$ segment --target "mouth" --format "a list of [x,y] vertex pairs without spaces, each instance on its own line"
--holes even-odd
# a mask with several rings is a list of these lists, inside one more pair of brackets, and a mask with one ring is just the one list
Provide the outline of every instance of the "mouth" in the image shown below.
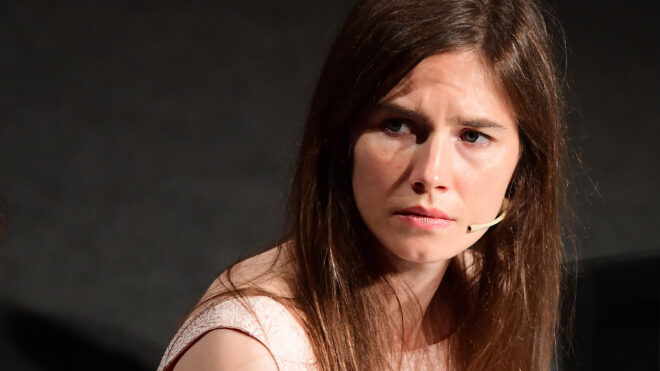
[[456,221],[441,210],[435,209],[428,209],[418,206],[408,208],[395,212],[396,217],[405,224],[422,229],[435,229],[448,227]]

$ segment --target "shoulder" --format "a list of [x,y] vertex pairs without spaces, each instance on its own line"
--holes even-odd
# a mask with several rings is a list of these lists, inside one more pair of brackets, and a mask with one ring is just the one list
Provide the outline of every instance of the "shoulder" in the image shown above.
[[291,256],[289,245],[283,244],[239,262],[235,264],[219,275],[209,287],[201,300],[201,303],[219,294],[237,289],[242,290],[253,289],[275,297],[288,298],[293,298],[292,281],[294,274],[294,266]]
[[[314,359],[306,334],[293,305],[289,305],[291,296],[288,266],[282,252],[272,249],[235,265],[230,274],[225,272],[211,285],[197,308],[186,320],[172,340],[161,362],[159,370],[169,370],[176,364],[176,370],[215,368],[215,369],[233,369],[240,363],[247,369],[269,369],[269,365],[281,368],[283,364],[307,364]],[[236,289],[245,294],[244,296],[236,294]],[[250,294],[250,292],[260,292],[261,294]]]
[[250,336],[237,330],[224,328],[210,331],[185,352],[176,364],[174,371],[199,370],[278,370],[277,364],[273,356],[264,344]]
[[249,369],[253,366],[261,368],[273,363],[281,370],[283,365],[307,365],[313,363],[313,353],[304,330],[296,319],[286,307],[270,297],[260,296],[250,296],[239,298],[230,298],[209,306],[186,321],[171,342],[161,362],[159,370],[169,370],[180,361],[183,367],[201,368],[202,364],[215,367],[221,364],[226,365],[240,363]]

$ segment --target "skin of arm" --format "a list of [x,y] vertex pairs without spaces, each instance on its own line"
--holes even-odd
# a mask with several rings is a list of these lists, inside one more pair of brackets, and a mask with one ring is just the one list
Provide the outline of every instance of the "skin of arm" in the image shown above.
[[239,331],[228,329],[218,329],[209,332],[201,338],[189,349],[183,355],[175,365],[174,371],[214,371],[235,370],[248,371],[253,370],[274,371],[278,370],[275,360],[267,348],[259,341]]

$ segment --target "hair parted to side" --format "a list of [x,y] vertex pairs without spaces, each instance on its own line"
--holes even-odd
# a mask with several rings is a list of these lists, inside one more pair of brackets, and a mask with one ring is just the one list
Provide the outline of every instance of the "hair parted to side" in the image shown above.
[[[479,52],[508,96],[517,118],[522,153],[507,193],[510,205],[505,220],[488,230],[471,249],[475,259],[475,275],[468,275],[465,267],[456,257],[451,261],[436,297],[450,297],[451,315],[441,318],[451,321],[449,340],[450,370],[547,370],[551,363],[558,312],[561,253],[559,218],[565,148],[562,93],[553,58],[553,48],[543,13],[532,0],[368,0],[359,2],[353,9],[332,46],[312,98],[291,188],[284,238],[294,262],[293,299],[285,302],[300,314],[322,370],[377,370],[397,367],[387,363],[387,355],[401,350],[400,324],[388,318],[385,308],[395,294],[383,261],[358,213],[352,193],[351,128],[425,57],[440,53],[465,49]],[[243,296],[248,292],[230,284],[221,296]]]

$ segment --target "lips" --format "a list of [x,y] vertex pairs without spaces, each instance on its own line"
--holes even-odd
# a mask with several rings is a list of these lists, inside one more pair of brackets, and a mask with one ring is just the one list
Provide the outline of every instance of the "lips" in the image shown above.
[[437,209],[427,209],[423,207],[419,206],[416,206],[408,208],[395,212],[396,215],[427,217],[428,218],[449,220],[453,221],[454,219],[449,217],[448,215],[441,210]]
[[416,206],[414,207],[408,208],[397,211],[395,214],[399,220],[407,225],[417,228],[424,229],[438,229],[450,226],[454,223],[454,219],[449,217],[442,211],[438,209],[427,209],[420,206]]

